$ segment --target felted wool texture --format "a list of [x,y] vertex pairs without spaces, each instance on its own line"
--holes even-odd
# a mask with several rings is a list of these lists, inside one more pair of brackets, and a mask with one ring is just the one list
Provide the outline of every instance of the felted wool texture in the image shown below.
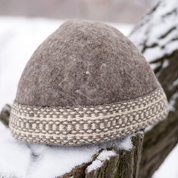
[[69,106],[84,106],[108,104],[124,100],[127,100],[139,97],[149,93],[159,87],[159,85],[149,65],[143,56],[135,46],[120,32],[116,29],[112,27],[99,22],[90,22],[73,20],[67,22],[62,25],[41,44],[31,57],[24,70],[19,83],[15,101],[20,104],[35,106],[60,106],[64,107]]
[[139,51],[124,35],[114,28],[99,22],[92,22],[72,20],[62,25],[42,43],[34,53],[28,62],[22,74],[18,87],[16,98],[12,107],[9,126],[12,134],[15,138],[22,141],[53,145],[74,146],[88,144],[94,144],[114,140],[126,136],[156,123],[166,118],[168,111],[168,103],[164,92],[149,65]]

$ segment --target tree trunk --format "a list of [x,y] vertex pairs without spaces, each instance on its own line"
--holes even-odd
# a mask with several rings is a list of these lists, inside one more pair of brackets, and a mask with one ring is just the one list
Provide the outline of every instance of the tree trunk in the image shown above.
[[175,99],[175,101],[174,106],[175,110],[169,112],[168,118],[164,121],[156,125],[149,131],[145,134],[143,148],[141,163],[139,174],[140,178],[146,177],[147,178],[151,178],[153,174],[159,167],[165,159],[167,156],[176,145],[178,142],[178,101],[177,97],[174,97],[178,90],[178,86],[174,86],[171,90],[170,87],[170,83],[177,79],[178,77],[178,50],[176,51],[175,51],[168,57],[165,59],[169,60],[169,66],[165,68],[160,68],[161,72],[158,78],[164,89],[166,93],[169,102],[171,105],[171,99]]
[[[176,27],[178,23],[178,5],[177,1],[163,1],[159,3],[143,18],[140,21],[135,27],[133,31],[130,36],[131,41],[137,46],[149,62],[154,71],[166,94],[168,99],[170,111],[167,119],[161,122],[156,125],[149,131],[145,133],[144,139],[142,156],[140,169],[139,172],[139,178],[151,178],[153,174],[159,167],[168,155],[178,142],[178,76],[178,31]],[[159,32],[158,36],[154,36],[156,32]],[[158,56],[158,50],[160,53]]]
[[0,120],[8,129],[9,125],[9,119],[11,108],[11,106],[7,104],[6,104],[4,108],[2,110],[0,114]]
[[[143,133],[139,132],[136,135],[131,137],[132,143],[133,143],[133,147],[129,150],[123,150],[125,149],[119,150],[114,150],[118,153],[117,154],[113,156],[108,160],[107,159],[103,162],[102,166],[90,172],[87,171],[87,167],[98,157],[96,155],[91,163],[85,167],[85,170],[83,170],[83,174],[78,175],[80,176],[75,176],[75,174],[70,174],[73,175],[73,178],[83,178],[81,177],[90,178],[137,178],[139,169],[141,156],[143,140]],[[111,149],[113,148],[108,148]],[[64,177],[67,178],[69,177]]]

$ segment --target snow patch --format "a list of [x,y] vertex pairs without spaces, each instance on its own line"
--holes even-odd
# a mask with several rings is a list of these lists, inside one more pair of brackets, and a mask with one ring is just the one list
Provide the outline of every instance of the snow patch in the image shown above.
[[132,134],[128,136],[123,139],[118,146],[118,148],[122,149],[129,150],[133,148],[133,143],[132,145],[131,137],[135,135],[136,134]]
[[134,134],[128,136],[120,140],[115,140],[113,141],[85,146],[54,146],[44,145],[29,143],[22,142],[15,139],[12,136],[9,129],[5,128],[5,126],[0,122],[0,167],[0,176],[8,177],[29,178],[37,178],[41,177],[45,178],[54,177],[60,176],[71,171],[71,170],[77,166],[90,161],[93,159],[93,155],[97,154],[99,150],[104,149],[104,151],[100,153],[97,159],[89,169],[89,171],[102,165],[103,160],[107,159],[111,156],[116,155],[115,151],[107,151],[106,148],[112,147],[128,150],[133,147],[131,140],[131,138]]
[[169,87],[168,89],[171,90],[173,89],[173,87],[178,85],[178,79],[176,79]]
[[[152,62],[150,65],[153,70],[160,66],[161,66],[161,62],[156,61],[168,55],[169,55],[173,52],[178,49],[178,0],[160,0],[159,2],[160,4],[154,12],[149,13],[143,17],[135,27],[129,37],[131,41],[132,41],[143,54],[148,62]],[[153,178],[167,178],[169,177],[174,178],[178,178],[178,172],[177,168],[178,162],[178,144],[174,149],[168,156],[158,170],[154,173]],[[175,107],[174,107],[176,100],[178,97],[178,93],[175,93],[172,97],[169,103],[169,109],[175,112]],[[178,85],[178,78],[170,85],[169,90],[173,89],[174,86]],[[167,67],[169,65],[166,61],[164,64],[163,62],[163,67]],[[144,130],[148,131],[153,128],[150,126]],[[161,75],[158,71],[157,76]],[[144,50],[146,46],[147,50]],[[157,63],[153,63],[154,60]]]
[[[117,150],[120,149],[129,150],[133,148],[133,143],[132,145],[131,137],[135,136],[135,134],[132,134],[128,136],[123,138],[124,139],[119,140],[115,140],[111,142],[107,142],[105,143],[101,146],[99,147],[103,148],[103,145],[106,149],[107,147],[106,145],[108,145],[108,147],[115,147]],[[108,161],[110,157],[115,155],[117,153],[114,151],[109,151],[105,150],[101,152],[95,161],[94,160],[90,166],[88,166],[87,171],[90,172],[93,170],[95,170],[100,167],[102,166],[104,160],[108,159]],[[143,134],[143,131],[140,131],[141,134]]]
[[159,168],[153,175],[152,178],[177,178],[178,176],[177,162],[178,158],[178,143],[167,157],[160,167]]
[[162,57],[163,49],[162,49],[158,46],[157,46],[153,48],[147,48],[144,53],[143,53],[145,58],[146,58],[149,63],[153,61],[158,58],[161,58]]
[[165,59],[162,65],[162,68],[165,68],[169,66],[169,62],[166,58],[166,61]]
[[161,66],[161,62],[156,62],[158,63],[151,63],[150,65],[152,70],[155,70],[156,68]]
[[[164,49],[165,49],[165,54],[171,54],[172,52],[173,51],[178,49],[178,40],[174,40],[176,41],[173,41],[167,44]],[[178,34],[178,31],[177,32]]]
[[145,133],[151,130],[154,126],[155,125],[151,125],[145,128]]
[[0,177],[19,177],[17,178],[25,177],[28,170],[30,159],[30,154],[31,152],[27,145],[24,143],[19,142],[12,137],[9,131],[9,129],[5,128],[0,121]]
[[175,111],[175,110],[174,106],[178,97],[178,90],[176,93],[172,95],[171,99],[170,99],[168,107],[169,107],[169,111]]
[[89,167],[88,165],[87,172],[92,172],[90,171],[96,170],[96,169],[101,167],[103,163],[102,161],[97,159],[98,160],[93,161],[91,165]]
[[109,157],[114,156],[116,154],[115,151],[109,151],[105,150],[101,152],[97,158],[98,159],[102,161],[107,160],[105,159],[109,160]]
[[115,155],[117,153],[115,151],[111,151],[103,150],[98,156],[95,161],[91,162],[93,163],[87,167],[87,172],[91,172],[92,170],[96,170],[98,168],[102,166],[104,160],[105,162],[106,158],[108,161],[110,158],[110,157]]
[[[136,45],[143,54],[149,63],[150,62],[157,60],[163,57],[163,56],[171,54],[174,50],[178,49],[178,12],[177,14],[178,5],[177,0],[163,0],[165,1],[160,1],[160,4],[155,11],[144,16],[135,27],[129,37],[132,42]],[[144,50],[145,46],[148,49]]]
[[26,143],[17,140],[12,137],[9,129],[4,128],[1,122],[0,125],[0,165],[0,174],[2,177],[35,178],[41,177],[46,178],[59,176],[71,171],[76,165],[79,165],[85,162],[91,161],[92,157],[100,148],[96,146],[66,147],[60,147],[44,145]]

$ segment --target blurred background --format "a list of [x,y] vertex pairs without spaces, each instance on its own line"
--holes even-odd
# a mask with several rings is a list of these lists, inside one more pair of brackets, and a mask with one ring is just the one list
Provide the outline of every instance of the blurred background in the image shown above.
[[158,1],[156,0],[7,0],[0,0],[0,15],[16,16],[37,17],[43,17],[61,19],[71,18],[80,19],[86,19],[104,21],[112,22],[133,23],[137,22],[140,17],[151,7]]

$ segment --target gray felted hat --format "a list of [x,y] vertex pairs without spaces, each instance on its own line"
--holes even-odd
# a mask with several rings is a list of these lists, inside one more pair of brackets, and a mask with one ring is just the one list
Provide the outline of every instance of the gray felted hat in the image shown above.
[[91,22],[72,20],[62,25],[42,43],[34,53],[28,62],[22,74],[18,87],[16,98],[13,104],[10,119],[10,129],[14,137],[22,141],[47,144],[56,145],[75,145],[90,144],[104,142],[120,138],[156,123],[166,118],[168,111],[167,100],[163,90],[146,60],[136,47],[121,33],[117,29],[99,22]]

